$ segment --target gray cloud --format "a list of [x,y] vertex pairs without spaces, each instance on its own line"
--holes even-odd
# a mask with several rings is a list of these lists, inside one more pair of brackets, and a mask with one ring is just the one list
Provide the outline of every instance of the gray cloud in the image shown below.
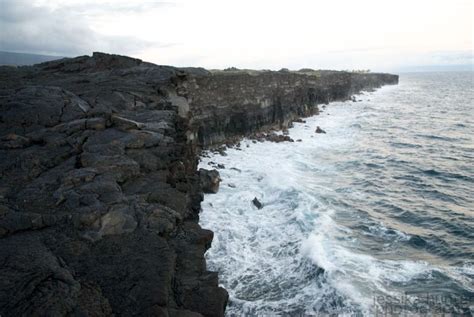
[[167,4],[160,2],[141,3],[136,5],[120,5],[104,4],[92,6],[87,11],[87,4],[61,7],[55,10],[45,7],[34,6],[28,1],[6,0],[0,0],[0,50],[67,56],[89,54],[93,51],[102,51],[123,54],[132,54],[151,47],[157,47],[170,46],[150,42],[135,37],[125,36],[107,36],[93,31],[88,25],[87,15],[106,13],[137,13]]

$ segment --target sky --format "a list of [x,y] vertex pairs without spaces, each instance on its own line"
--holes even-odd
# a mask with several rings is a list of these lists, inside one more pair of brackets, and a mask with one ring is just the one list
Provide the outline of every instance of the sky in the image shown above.
[[473,29],[474,11],[473,0],[289,0],[283,1],[249,0],[185,0],[181,1],[121,0],[107,1],[91,0],[0,0],[0,50],[16,52],[63,56],[89,55],[94,51],[134,56],[153,63],[180,66],[200,66],[208,68],[222,68],[231,67],[261,69],[299,68],[330,69],[368,69],[381,71],[407,69],[417,66],[456,65],[474,65]]

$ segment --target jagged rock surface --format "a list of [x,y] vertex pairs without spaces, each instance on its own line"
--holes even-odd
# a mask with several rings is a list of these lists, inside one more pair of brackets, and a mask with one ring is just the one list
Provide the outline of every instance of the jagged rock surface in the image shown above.
[[223,316],[228,294],[218,286],[217,273],[206,270],[204,254],[211,244],[213,233],[200,227],[198,221],[203,192],[197,166],[197,145],[210,145],[258,131],[267,126],[287,126],[291,120],[319,112],[316,104],[343,99],[360,90],[398,81],[398,77],[382,74],[356,76],[348,73],[330,72],[316,76],[286,72],[265,72],[258,74],[212,74],[202,69],[181,69],[145,63],[139,60],[120,56],[96,53],[91,57],[86,56],[49,62],[29,67],[0,67],[0,316]]
[[178,115],[180,107],[169,101],[168,94],[184,73],[178,69],[153,65],[129,58],[100,54],[92,56],[53,62],[22,68],[2,68],[0,72],[0,173],[0,316],[109,316],[113,315],[134,316],[223,316],[227,298],[227,292],[218,286],[217,274],[206,270],[204,255],[212,240],[213,232],[200,228],[197,222],[202,198],[195,149],[186,141],[187,120]]
[[209,170],[201,168],[200,170],[199,168],[199,174],[201,185],[201,187],[204,193],[216,193],[218,192],[221,179],[218,171],[214,169],[215,170]]
[[189,100],[189,107],[192,114],[191,125],[195,133],[194,137],[204,146],[215,144],[224,143],[229,139],[249,135],[256,131],[272,127],[281,128],[289,127],[292,121],[302,117],[306,117],[319,113],[318,104],[323,104],[333,101],[349,100],[351,96],[365,90],[371,90],[387,84],[398,84],[398,75],[378,73],[355,73],[332,71],[314,71],[309,73],[273,71],[250,72],[242,71],[240,72],[219,72],[205,75],[194,75],[182,83],[178,92]]

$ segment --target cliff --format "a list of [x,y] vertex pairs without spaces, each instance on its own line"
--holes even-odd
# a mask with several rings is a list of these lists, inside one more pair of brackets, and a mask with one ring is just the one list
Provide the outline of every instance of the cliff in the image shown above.
[[114,315],[135,316],[223,316],[228,294],[218,286],[217,273],[206,270],[204,255],[212,240],[213,232],[201,228],[198,223],[202,192],[197,166],[199,148],[244,135],[271,125],[285,126],[294,118],[317,113],[317,104],[344,99],[361,90],[398,82],[398,76],[379,74],[354,74],[338,72],[297,73],[275,72],[247,73],[211,73],[202,69],[180,69],[152,64],[121,56],[94,53],[92,57],[87,56],[44,63],[29,67],[0,67],[0,262],[0,316],[109,316]]
[[275,72],[268,71],[258,72],[235,71],[228,72],[223,71],[202,76],[189,76],[188,80],[184,82],[178,92],[187,98],[192,115],[190,125],[195,134],[194,136],[202,146],[206,146],[224,142],[235,137],[244,136],[256,131],[272,126],[279,128],[288,127],[294,119],[313,115],[319,113],[318,104],[326,104],[332,101],[348,100],[353,95],[365,90],[371,90],[387,84],[398,84],[398,76],[387,74],[372,74],[329,71],[294,72],[283,71]]

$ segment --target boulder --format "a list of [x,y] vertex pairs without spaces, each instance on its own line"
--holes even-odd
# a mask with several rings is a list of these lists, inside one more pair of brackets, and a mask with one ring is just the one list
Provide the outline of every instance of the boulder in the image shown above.
[[326,131],[325,131],[318,126],[317,127],[315,131],[315,133],[324,133],[325,135]]
[[274,133],[270,133],[265,136],[265,140],[272,142],[278,143],[283,142],[294,142],[294,141],[289,135],[285,134],[281,135]]
[[207,170],[203,168],[199,169],[199,174],[201,187],[204,193],[217,193],[219,189],[219,185],[221,180],[219,173],[217,170]]
[[255,197],[252,201],[252,202],[258,209],[262,209],[263,208],[263,204]]

